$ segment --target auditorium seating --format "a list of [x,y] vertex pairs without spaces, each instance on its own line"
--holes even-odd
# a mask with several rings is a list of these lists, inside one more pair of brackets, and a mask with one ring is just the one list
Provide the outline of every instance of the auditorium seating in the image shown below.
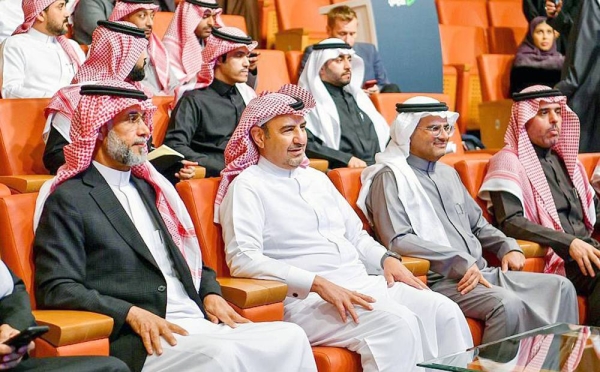
[[[217,271],[218,279],[222,285],[236,282],[241,280],[246,282],[248,287],[256,288],[262,298],[278,302],[265,305],[274,309],[273,314],[279,318],[270,317],[269,320],[283,320],[283,305],[280,301],[285,297],[287,290],[285,284],[270,281],[230,278],[229,270],[225,261],[224,249],[220,225],[213,223],[214,202],[220,179],[216,178],[208,178],[202,180],[184,181],[177,184],[177,189],[191,215],[201,248],[204,263]],[[360,357],[356,354],[342,348],[328,347],[313,347],[313,351],[319,372],[332,371],[361,371]],[[230,300],[239,312],[246,317],[254,312],[253,308],[242,308],[246,301],[238,301],[234,302]],[[224,287],[223,294],[229,293],[230,289]]]
[[290,78],[287,67],[285,55],[283,51],[277,50],[257,49],[256,51],[260,54],[257,65],[258,67],[257,86],[255,90],[259,94],[263,91],[277,91],[282,85],[290,83]]
[[600,153],[581,153],[577,155],[580,162],[581,162],[584,167],[585,168],[588,179],[591,179],[592,176],[594,171],[600,160]]
[[222,14],[221,17],[223,22],[225,26],[231,27],[235,27],[241,30],[247,35],[248,33],[246,22],[245,18],[244,17],[240,15]]
[[319,7],[330,5],[330,0],[275,0],[278,24],[278,32],[276,36],[276,49],[285,51],[290,50],[304,50],[306,46],[314,44],[327,37],[326,30],[326,16],[319,13]]
[[152,142],[155,147],[159,147],[163,143],[170,117],[170,107],[173,101],[174,97],[172,96],[154,96],[152,99],[153,104],[157,107],[157,111],[155,113],[153,117],[153,125]]
[[490,26],[499,27],[517,27],[528,28],[528,23],[523,13],[521,1],[492,0],[484,2],[488,5],[487,6]]
[[298,83],[300,72],[300,66],[303,55],[303,51],[290,50],[285,52],[285,56],[289,75],[291,83],[296,84]]
[[164,36],[173,17],[174,13],[172,12],[155,12],[153,20],[153,26],[152,28],[153,32],[158,38],[162,40]]
[[489,27],[487,30],[489,46],[489,52],[496,54],[509,54],[514,55],[529,29],[526,27]]
[[[362,168],[340,168],[329,171],[328,176],[337,189],[348,202],[362,220],[364,228],[369,234],[373,235],[373,232],[366,218],[356,203],[361,186],[361,178]],[[421,259],[409,257],[403,257],[403,262],[412,273],[425,283],[427,283],[426,275],[429,269],[429,262]],[[477,345],[481,344],[484,326],[482,322],[467,317],[468,324],[470,328],[474,344]]]
[[484,29],[480,27],[466,26],[439,25],[442,55],[442,61],[445,66],[452,66],[456,68],[457,74],[457,78],[456,109],[461,115],[459,119],[459,131],[464,134],[466,130],[479,129],[479,120],[478,105],[481,100],[481,89],[480,85],[476,59],[478,55],[486,53],[488,48]]
[[38,192],[0,197],[0,230],[3,236],[0,240],[0,255],[9,268],[19,277],[23,280],[29,293],[36,320],[40,325],[47,325],[51,330],[36,341],[35,357],[51,356],[82,355],[108,355],[109,349],[109,343],[108,338],[113,328],[113,319],[107,316],[89,312],[54,310],[36,310],[36,304],[33,292],[34,269],[32,248],[34,236],[33,229],[33,215]]
[[478,0],[436,0],[436,6],[440,25],[472,26],[486,28],[488,27],[488,17],[486,5],[486,1]]
[[510,72],[514,56],[512,55],[484,54],[477,57],[481,85],[482,97],[483,102],[479,105],[480,121],[480,128],[481,140],[487,147],[494,148],[501,148],[504,144],[503,138],[510,118],[512,103],[509,92],[510,80]]
[[[486,203],[477,196],[487,170],[488,160],[465,160],[455,164],[455,168],[470,195],[474,198],[483,211],[484,218],[491,222],[492,218],[487,209]],[[526,261],[523,270],[531,272],[543,272],[544,264],[545,249],[536,243],[521,240],[517,240],[526,257]],[[587,299],[582,296],[578,296],[579,324],[586,324],[587,318]],[[491,265],[498,265],[498,261],[494,257],[486,256]]]
[[31,99],[0,99],[0,183],[7,185],[14,192],[26,192],[37,191],[46,180],[50,177],[42,162],[42,157],[45,146],[42,137],[42,132],[46,121],[43,112],[49,102],[49,98],[35,98]]

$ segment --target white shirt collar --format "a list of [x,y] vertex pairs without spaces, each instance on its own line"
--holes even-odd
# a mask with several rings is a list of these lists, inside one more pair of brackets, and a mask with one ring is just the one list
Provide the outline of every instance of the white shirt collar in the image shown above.
[[106,166],[96,161],[91,162],[101,174],[110,186],[117,187],[124,187],[129,185],[131,171],[120,171]]
[[260,155],[257,165],[266,172],[278,177],[289,178],[295,178],[298,174],[300,166],[291,170],[285,169],[278,166],[269,161]]
[[48,35],[38,31],[32,27],[27,31],[28,35],[34,39],[44,43],[49,43],[54,44],[58,42],[56,37],[54,36]]

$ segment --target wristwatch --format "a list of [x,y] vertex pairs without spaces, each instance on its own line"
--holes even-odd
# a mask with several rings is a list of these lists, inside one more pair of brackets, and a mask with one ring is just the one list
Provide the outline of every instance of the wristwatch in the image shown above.
[[386,258],[387,259],[388,257],[392,257],[402,262],[402,256],[399,254],[393,251],[387,250],[381,259],[380,264],[380,265],[383,269],[383,264]]

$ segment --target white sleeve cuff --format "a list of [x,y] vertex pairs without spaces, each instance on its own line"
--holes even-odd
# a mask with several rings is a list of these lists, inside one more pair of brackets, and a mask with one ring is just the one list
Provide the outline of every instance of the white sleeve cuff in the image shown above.
[[300,299],[303,299],[307,297],[309,293],[316,275],[308,271],[291,266],[287,276],[286,283],[288,286],[287,296]]

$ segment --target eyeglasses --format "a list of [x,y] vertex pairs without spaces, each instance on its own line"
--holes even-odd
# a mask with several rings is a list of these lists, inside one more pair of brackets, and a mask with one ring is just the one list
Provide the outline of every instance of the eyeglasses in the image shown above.
[[445,124],[443,125],[432,125],[424,128],[422,127],[416,127],[419,129],[425,130],[429,132],[436,138],[440,137],[442,133],[442,129],[448,136],[452,136],[455,130],[455,125]]

